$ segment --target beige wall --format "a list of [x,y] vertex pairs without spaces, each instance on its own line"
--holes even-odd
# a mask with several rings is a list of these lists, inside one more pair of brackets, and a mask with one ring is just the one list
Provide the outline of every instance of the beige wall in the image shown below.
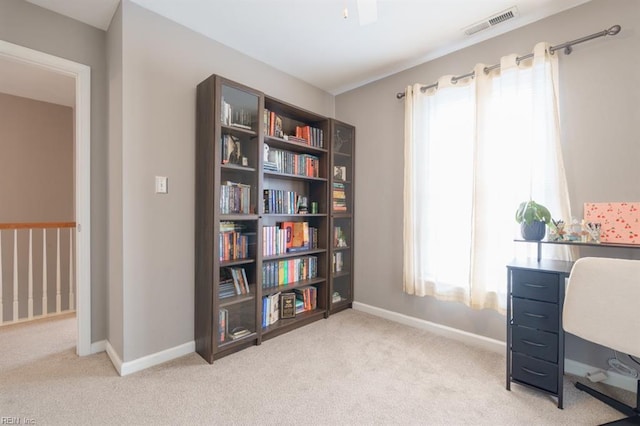
[[[110,313],[122,309],[123,321],[123,347],[120,355],[125,362],[194,341],[194,214],[195,160],[195,112],[197,84],[213,73],[218,74],[293,104],[324,115],[333,115],[333,96],[185,28],[128,1],[122,3],[121,29],[113,24],[108,36],[116,42],[117,36],[111,32],[122,31],[121,51],[109,48],[110,78],[116,77],[115,85],[121,84],[121,105],[117,105],[119,94],[113,93],[110,122],[116,130],[109,140],[110,159],[117,156],[110,165],[110,203],[112,194],[119,200],[110,206],[111,213],[122,213],[120,230],[116,219],[110,227],[110,252],[119,254],[110,260],[110,268],[122,271],[122,282],[110,279],[110,290],[122,286],[122,302],[110,300],[110,304],[121,303],[122,307],[110,306]],[[169,194],[159,196],[153,192],[155,175],[169,177]],[[116,132],[121,121],[121,136]],[[116,75],[121,71],[121,82]],[[121,201],[121,210],[116,204]]]
[[[505,317],[492,312],[472,310],[462,305],[402,294],[402,230],[403,158],[397,155],[403,144],[403,102],[396,99],[395,94],[413,83],[431,83],[444,74],[465,74],[477,63],[494,64],[502,56],[512,53],[524,54],[531,51],[536,42],[543,41],[558,44],[620,24],[623,30],[619,35],[589,42],[575,47],[573,55],[560,57],[562,141],[573,213],[581,218],[583,202],[589,201],[640,201],[640,145],[638,141],[638,124],[640,120],[640,92],[632,81],[640,62],[640,2],[636,0],[595,0],[586,4],[354,90],[336,97],[336,114],[339,119],[355,124],[358,133],[356,178],[355,277],[355,299],[360,302],[496,339],[505,340]],[[596,362],[593,347],[583,353],[581,343],[570,337],[567,352],[572,359]],[[606,251],[600,248],[596,255],[629,257],[640,255],[639,251]]]
[[91,66],[91,242],[92,246],[91,259],[91,341],[95,342],[105,339],[107,334],[107,322],[106,249],[107,245],[106,224],[107,181],[106,126],[107,122],[106,97],[106,75],[105,32],[44,9],[22,0],[1,0],[0,5],[0,39],[12,43]]
[[[0,223],[33,222],[61,222],[74,221],[73,110],[68,107],[0,93]],[[33,231],[34,316],[42,314],[42,230]],[[3,231],[1,244],[5,249],[2,259],[3,281],[8,283],[13,281],[13,232]],[[26,261],[18,264],[18,292],[24,296],[28,291],[28,265]],[[20,259],[27,259],[29,243],[27,229],[17,232],[18,252]],[[6,302],[13,299],[12,286],[4,285],[2,298],[5,302],[4,321],[12,320],[13,305]],[[61,265],[68,265],[68,231],[62,231],[61,236]],[[55,311],[56,286],[48,286],[48,311]],[[47,231],[48,253],[56,253],[55,231]],[[61,271],[62,294],[67,294],[68,282],[68,267]],[[20,316],[25,317],[28,311],[27,297],[21,297],[19,303]],[[55,282],[55,268],[49,270],[48,281]],[[63,298],[62,309],[68,309],[68,298]]]
[[0,173],[0,222],[50,222],[75,221],[74,217],[73,114],[72,108],[0,93]]

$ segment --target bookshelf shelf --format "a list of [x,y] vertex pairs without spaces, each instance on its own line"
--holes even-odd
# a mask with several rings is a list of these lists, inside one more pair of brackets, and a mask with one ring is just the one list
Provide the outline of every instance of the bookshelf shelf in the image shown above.
[[[305,110],[265,95],[259,91],[213,74],[198,85],[196,130],[195,323],[196,350],[209,364],[217,359],[323,318],[336,311],[331,300],[333,291],[340,291],[343,297],[336,308],[350,307],[353,295],[351,274],[353,230],[353,148],[355,129],[351,126]],[[344,207],[332,207],[333,165],[344,167]],[[345,279],[330,281],[333,252],[345,256]],[[333,250],[331,241],[334,224],[348,228],[348,246]],[[279,307],[281,298],[299,313],[293,318],[280,318]],[[336,135],[340,135],[340,152],[333,156]],[[233,330],[242,332],[239,338]]]
[[222,164],[220,168],[239,172],[255,173],[257,169],[250,167],[233,164]]
[[293,290],[297,288],[323,283],[327,280],[321,277],[317,278],[303,280],[287,284],[288,285],[282,285],[275,287],[267,287],[262,289],[262,294],[267,295],[274,294],[280,292],[285,292]]
[[307,311],[297,314],[295,318],[287,319],[281,319],[276,323],[263,328],[262,333],[264,336],[264,340],[271,337],[276,334],[280,334],[298,327],[300,322],[308,323],[325,317],[326,314],[324,310],[317,309],[312,311]]
[[256,339],[257,335],[258,334],[254,332],[245,336],[235,339],[231,339],[227,341],[220,343],[220,348],[223,349],[227,349],[231,347],[236,346],[242,345],[242,344]]
[[255,286],[252,286],[252,294],[242,295],[225,298],[221,298],[219,301],[219,306],[222,308],[250,301],[255,299]]
[[298,142],[294,142],[280,138],[266,136],[263,141],[270,146],[277,148],[299,152],[305,152],[318,153],[320,154],[329,152],[324,148],[319,147],[311,146]]
[[308,181],[327,182],[326,178],[297,175],[277,172],[272,172],[264,171],[264,175],[269,177],[281,179],[296,179]]

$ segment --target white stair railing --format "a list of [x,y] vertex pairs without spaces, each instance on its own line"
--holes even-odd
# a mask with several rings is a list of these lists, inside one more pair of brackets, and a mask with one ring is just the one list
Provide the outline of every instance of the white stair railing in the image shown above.
[[[74,273],[75,255],[74,248],[75,222],[57,222],[53,223],[0,223],[0,326],[71,312],[75,311],[75,290]],[[55,246],[56,256],[55,260],[56,298],[55,311],[50,311],[48,305],[48,275],[54,272],[49,268],[47,244],[47,229],[55,229]],[[37,271],[37,267],[34,263],[34,252],[40,248],[36,247],[40,241],[34,237],[34,229],[42,232],[41,248],[42,256],[41,271]],[[42,290],[41,306],[39,312],[34,303],[34,293],[38,287]],[[12,282],[10,299],[3,299],[3,286],[5,282]],[[4,254],[9,257],[11,253],[13,258],[3,258],[3,234],[10,238],[5,238]],[[64,256],[62,250],[63,243],[68,245],[68,257]],[[68,238],[62,235],[61,229],[69,229]],[[68,273],[64,277],[63,270],[63,262],[68,268]],[[28,237],[27,242],[21,245],[24,237]],[[69,303],[63,306],[63,298]],[[26,243],[26,256],[23,255]],[[3,265],[12,267],[3,269]],[[36,273],[41,279],[36,279]],[[13,246],[11,251],[11,240]]]

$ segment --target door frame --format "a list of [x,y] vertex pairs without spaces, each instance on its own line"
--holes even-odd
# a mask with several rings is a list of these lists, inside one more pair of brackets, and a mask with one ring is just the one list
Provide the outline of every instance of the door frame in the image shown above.
[[76,234],[75,257],[77,337],[76,353],[81,356],[91,354],[91,219],[90,208],[91,158],[90,151],[91,143],[90,132],[91,70],[89,66],[18,45],[0,40],[0,56],[6,57],[16,61],[40,67],[75,79],[75,106],[74,110],[75,160],[74,170],[75,176],[75,204]]

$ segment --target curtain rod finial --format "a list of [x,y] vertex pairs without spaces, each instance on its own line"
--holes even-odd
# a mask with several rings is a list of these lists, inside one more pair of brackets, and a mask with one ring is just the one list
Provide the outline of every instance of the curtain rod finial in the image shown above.
[[405,93],[401,92],[398,92],[396,95],[397,99],[401,99],[405,97]]
[[614,35],[618,34],[621,30],[621,26],[619,25],[615,25],[606,30],[608,35]]

